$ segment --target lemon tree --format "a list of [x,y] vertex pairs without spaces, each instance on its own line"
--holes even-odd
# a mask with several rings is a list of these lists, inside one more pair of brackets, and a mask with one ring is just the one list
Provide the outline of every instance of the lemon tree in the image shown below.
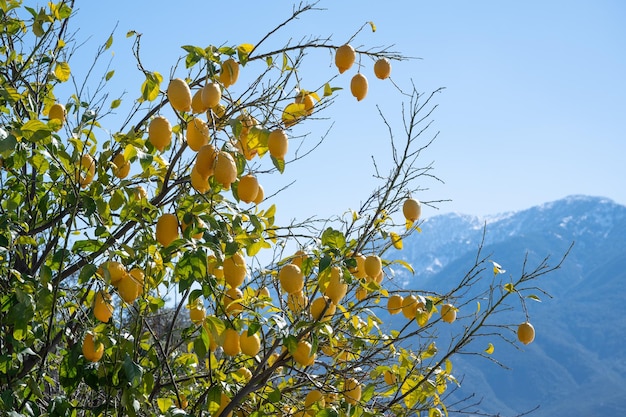
[[[389,80],[392,62],[400,64],[406,57],[387,48],[359,46],[359,35],[371,22],[356,30],[350,40],[315,38],[299,43],[280,38],[280,29],[315,7],[303,3],[256,43],[182,46],[182,65],[173,67],[171,79],[143,64],[138,33],[129,32],[143,83],[126,87],[138,98],[111,97],[106,84],[118,74],[107,67],[98,77],[98,60],[113,46],[113,34],[103,42],[88,73],[75,73],[70,62],[77,43],[72,26],[75,2],[49,2],[37,10],[17,0],[1,1],[0,98],[0,344],[0,408],[9,415],[140,416],[438,415],[462,409],[462,403],[446,404],[447,395],[458,383],[452,365],[456,353],[494,354],[486,336],[509,331],[525,345],[536,338],[525,303],[536,278],[558,267],[544,263],[515,277],[506,276],[501,267],[487,268],[488,260],[479,252],[475,263],[443,293],[427,288],[404,288],[399,277],[413,270],[398,254],[404,238],[419,231],[422,208],[435,203],[419,201],[422,183],[432,178],[431,166],[420,167],[420,153],[432,140],[429,129],[434,95],[402,90]],[[367,90],[375,83],[397,93],[404,122],[401,135],[390,133],[389,173],[376,172],[371,194],[351,210],[337,206],[338,217],[321,222],[308,219],[278,225],[281,192],[260,185],[271,175],[290,175],[289,163],[301,157],[295,151],[308,145],[302,134],[312,120],[327,118],[335,96],[353,93],[353,106],[367,105]],[[495,322],[496,314],[514,305],[521,306],[520,330]],[[309,85],[299,68],[312,67],[327,80],[320,85]],[[310,53],[328,51],[327,63],[307,59]],[[442,330],[453,334],[445,343],[437,343]],[[75,85],[95,85],[93,96]],[[127,113],[124,123],[113,117],[112,111]],[[316,158],[314,143],[305,156]],[[483,292],[467,290],[485,285]]]

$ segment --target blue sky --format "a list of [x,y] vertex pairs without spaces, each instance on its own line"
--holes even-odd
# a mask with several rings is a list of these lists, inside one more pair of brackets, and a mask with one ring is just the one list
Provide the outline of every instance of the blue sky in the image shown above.
[[[364,30],[352,44],[370,46],[394,45],[392,49],[419,59],[394,63],[392,78],[398,85],[409,88],[411,80],[422,93],[446,87],[436,98],[433,131],[440,131],[437,141],[423,154],[423,164],[434,162],[435,173],[444,183],[428,181],[417,198],[425,200],[451,199],[437,209],[424,209],[425,217],[451,211],[482,215],[522,209],[573,194],[599,195],[626,205],[626,52],[626,4],[620,1],[534,1],[518,2],[484,1],[410,1],[387,2],[322,0],[317,5],[324,11],[312,11],[275,36],[276,45],[307,35],[332,36],[337,44],[343,43],[365,22],[374,21],[378,31]],[[132,42],[124,37],[128,29],[142,32],[142,51],[146,67],[168,76],[184,45],[254,43],[290,13],[293,2],[206,2],[198,0],[181,2],[111,1],[103,8],[100,2],[79,2],[74,28],[80,28],[78,38],[93,36],[79,54],[83,63],[94,54],[87,47],[104,41],[117,22],[112,66],[117,70],[114,88],[128,91],[127,98],[138,97],[142,76],[136,69],[130,50]],[[322,115],[335,123],[327,140],[306,160],[290,165],[281,178],[260,178],[268,194],[295,180],[295,184],[275,199],[278,206],[296,216],[336,214],[357,206],[373,187],[371,154],[383,159],[390,140],[376,109],[377,104],[401,134],[400,98],[389,82],[377,81],[371,74],[369,96],[359,103],[344,89],[333,106]],[[301,74],[315,84],[317,73],[332,74],[332,59],[326,55],[312,55]],[[313,141],[320,137],[332,123],[326,119],[306,127]],[[351,75],[338,78],[334,84],[348,89]],[[74,62],[74,73],[82,69]]]

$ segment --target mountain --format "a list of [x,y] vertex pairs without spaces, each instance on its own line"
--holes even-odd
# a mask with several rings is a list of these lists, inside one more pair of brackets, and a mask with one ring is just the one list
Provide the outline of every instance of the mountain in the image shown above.
[[[537,265],[548,255],[550,265],[556,265],[572,243],[575,243],[560,269],[540,278],[536,284],[550,296],[537,291],[541,304],[527,299],[526,304],[537,335],[533,344],[519,348],[499,340],[493,340],[496,347],[493,358],[510,369],[505,369],[483,358],[462,356],[455,361],[455,371],[463,377],[462,388],[454,395],[458,398],[476,393],[473,401],[481,403],[470,408],[475,414],[486,413],[513,416],[538,408],[529,415],[537,417],[626,415],[626,285],[626,207],[605,198],[582,196],[572,196],[518,212],[482,217],[448,214],[426,219],[421,226],[421,232],[406,239],[402,257],[416,269],[415,275],[399,274],[395,277],[397,284],[410,289],[450,290],[474,263],[478,247],[482,244],[482,254],[499,263],[513,277],[520,276],[525,258],[527,270]],[[506,323],[520,323],[525,317],[518,303],[498,317]]]

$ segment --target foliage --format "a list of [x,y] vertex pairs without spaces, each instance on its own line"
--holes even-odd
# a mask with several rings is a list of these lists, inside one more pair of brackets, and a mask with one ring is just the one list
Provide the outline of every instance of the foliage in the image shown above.
[[[455,353],[492,354],[493,344],[484,352],[471,342],[485,335],[508,338],[507,328],[491,320],[511,295],[524,295],[529,282],[552,269],[545,262],[509,283],[495,266],[486,290],[478,297],[466,297],[468,288],[479,285],[488,259],[480,256],[459,283],[446,294],[400,288],[393,276],[412,267],[388,251],[402,248],[402,239],[420,229],[413,220],[397,221],[403,202],[419,191],[419,180],[433,178],[431,166],[418,167],[420,153],[434,138],[422,139],[429,131],[433,96],[410,92],[404,111],[404,139],[390,135],[392,168],[388,174],[376,173],[381,182],[359,209],[333,221],[306,220],[286,226],[275,224],[276,206],[267,203],[246,175],[278,175],[289,170],[289,163],[311,152],[274,154],[267,138],[278,128],[291,132],[331,106],[335,95],[342,93],[332,84],[336,74],[329,69],[327,84],[309,87],[298,73],[310,50],[333,52],[342,45],[316,38],[274,50],[264,50],[265,41],[314,5],[303,5],[258,43],[229,46],[186,46],[177,87],[159,73],[143,67],[140,51],[141,35],[130,31],[139,68],[146,77],[134,101],[108,97],[107,84],[116,74],[108,69],[94,85],[91,71],[81,79],[69,65],[77,44],[69,31],[74,1],[61,1],[36,10],[15,0],[0,2],[2,25],[0,56],[1,189],[0,220],[0,408],[13,415],[227,415],[235,410],[241,415],[436,415],[449,412],[444,400],[458,382],[451,370]],[[415,303],[402,309],[410,316],[400,328],[391,328],[380,318],[386,315],[386,300],[392,295],[415,296]],[[396,63],[406,58],[385,48],[354,50],[363,71],[381,57]],[[451,325],[436,315],[443,305],[459,314],[448,345],[438,344],[438,329]],[[220,104],[204,109],[201,89],[211,81],[220,85]],[[158,142],[149,126],[158,115],[169,119],[172,133],[165,128],[166,143]],[[360,254],[382,257],[383,273],[368,277]],[[117,130],[107,124],[114,109],[127,109],[128,116]],[[101,358],[82,345],[87,333],[105,350]],[[114,44],[111,35],[97,51],[97,60]],[[300,281],[284,284],[278,274],[289,263],[285,279]],[[224,180],[232,167],[235,177]]]

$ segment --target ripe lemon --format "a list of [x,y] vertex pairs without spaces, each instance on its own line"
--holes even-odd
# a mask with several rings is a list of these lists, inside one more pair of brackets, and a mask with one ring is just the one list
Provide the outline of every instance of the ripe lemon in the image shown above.
[[307,115],[311,115],[313,112],[315,104],[315,99],[312,94],[304,93],[306,92],[302,92],[297,95],[295,99],[295,103],[300,104],[304,104],[304,107]]
[[88,154],[83,154],[76,174],[76,181],[80,184],[81,188],[85,188],[92,182],[95,175],[95,162],[92,156]]
[[130,162],[126,161],[124,157],[123,153],[119,153],[113,158],[113,162],[114,166],[113,169],[113,173],[117,178],[122,179],[126,178],[128,175],[131,167]]
[[387,305],[387,309],[390,314],[394,315],[400,313],[402,310],[403,297],[402,296],[398,294],[394,294],[389,297]]
[[227,88],[236,83],[239,75],[239,65],[234,59],[230,58],[226,60],[221,64],[220,78],[220,82]]
[[196,304],[189,306],[189,313],[190,319],[195,325],[199,325],[203,323],[206,316],[206,311],[204,307],[200,303],[196,303]]
[[325,296],[320,296],[311,302],[310,309],[311,316],[315,320],[326,321],[330,319],[334,314],[336,310],[336,305],[331,301],[329,297]]
[[162,152],[171,143],[172,133],[172,128],[169,122],[165,117],[161,116],[157,116],[151,120],[148,130],[148,139],[151,144],[157,149]]
[[196,90],[192,97],[192,101],[191,105],[193,114],[197,114],[205,112],[209,110],[209,107],[204,105],[203,101],[202,100],[202,94],[203,88]]
[[61,123],[58,128],[54,130],[59,130],[63,125],[65,121],[66,115],[66,113],[64,105],[59,103],[54,103],[50,108],[48,114],[49,120],[57,120]]
[[235,356],[241,352],[240,341],[240,336],[238,332],[231,328],[229,328],[224,331],[224,339],[222,347],[225,354],[229,356]]
[[223,151],[219,151],[216,160],[214,168],[214,177],[216,181],[222,185],[224,189],[228,190],[233,182],[237,179],[237,167],[234,159],[230,153]]
[[271,298],[271,295],[269,289],[266,287],[262,287],[257,290],[256,295],[259,298]]
[[129,271],[129,275],[131,279],[133,279],[138,286],[138,295],[141,295],[143,292],[143,288],[145,279],[145,275],[143,271],[140,269],[135,267]]
[[307,300],[302,291],[290,293],[287,298],[287,306],[294,315],[296,315],[303,311],[306,306]]
[[356,57],[356,53],[353,47],[349,44],[345,44],[337,49],[335,56],[335,63],[340,73],[342,73],[351,68],[355,61]]
[[264,190],[262,186],[262,185],[259,184],[259,186],[256,198],[255,199],[253,202],[257,205],[261,203],[264,199]]
[[236,287],[232,287],[226,291],[222,299],[222,303],[224,307],[225,312],[230,316],[237,316],[243,311],[243,307],[240,301],[234,301],[237,300],[241,300],[243,297],[243,293],[240,289]]
[[117,261],[107,261],[102,265],[103,271],[107,272],[109,276],[110,282],[113,286],[117,287],[118,283],[127,276],[127,271],[123,264]]
[[237,370],[237,374],[241,376],[245,381],[249,381],[252,377],[252,372],[247,368],[242,366]]
[[415,318],[416,313],[418,306],[418,302],[417,297],[413,295],[409,295],[403,299],[402,304],[402,313],[407,319],[411,319]]
[[535,337],[535,332],[534,328],[532,324],[528,322],[524,322],[518,326],[517,335],[519,341],[526,345],[532,343]]
[[201,91],[202,91],[201,96],[203,105],[208,109],[216,107],[219,103],[221,99],[222,93],[219,84],[213,82],[209,82],[203,87]]
[[356,289],[355,296],[358,301],[362,301],[363,300],[367,297],[368,291],[364,287],[360,287]]
[[259,335],[256,333],[252,335],[248,336],[248,331],[244,331],[240,336],[240,342],[241,352],[247,355],[252,357],[256,356],[259,352],[261,348],[261,343]]
[[281,269],[278,276],[282,289],[289,294],[299,292],[303,289],[304,285],[304,276],[300,269],[297,265],[293,264],[285,264]]
[[201,119],[196,117],[191,121],[187,124],[186,139],[188,145],[193,151],[198,152],[203,146],[208,144],[209,140],[209,129],[206,123]]
[[112,316],[113,310],[113,306],[111,302],[111,295],[104,290],[102,290],[97,292],[94,298],[93,305],[93,309],[94,315],[96,319],[102,322],[107,323]]
[[196,159],[195,168],[198,174],[205,178],[207,178],[214,174],[214,169],[217,157],[218,152],[214,146],[210,144],[208,144],[201,147],[198,151]]
[[308,366],[313,365],[317,354],[311,352],[312,347],[310,343],[302,340],[300,340],[297,345],[296,351],[293,353],[293,357],[296,363],[304,367]]
[[118,292],[121,298],[128,304],[132,304],[139,294],[139,286],[135,280],[129,275],[127,275],[119,281],[117,285]]
[[372,279],[375,279],[382,271],[382,263],[381,258],[375,255],[371,255],[366,257],[364,263],[364,267],[366,275]]
[[381,58],[375,62],[374,67],[374,72],[376,77],[383,80],[389,77],[391,72],[391,66],[390,61],[386,58]]
[[366,97],[368,90],[368,82],[366,77],[363,74],[359,73],[352,78],[350,86],[351,92],[353,96],[357,98],[357,101],[361,101],[362,99]]
[[201,175],[198,171],[198,166],[196,163],[192,169],[190,176],[190,182],[193,188],[197,191],[202,194],[206,193],[210,189],[210,185],[207,177]]
[[86,333],[82,346],[82,352],[84,356],[88,361],[93,362],[98,362],[102,358],[104,351],[104,345],[101,343],[96,341],[93,333],[89,332],[90,333]]
[[220,264],[218,259],[217,258],[214,254],[211,254],[207,256],[207,269],[208,273],[214,276],[219,280],[224,278],[224,275],[223,268]]
[[367,278],[367,275],[365,269],[365,261],[366,257],[364,255],[358,254],[353,257],[356,261],[356,267],[351,269],[350,271],[355,277],[360,279]]
[[360,383],[356,379],[352,378],[347,378],[344,383],[344,389],[343,394],[346,402],[353,405],[357,403],[361,398],[361,394],[362,388]]
[[175,214],[167,213],[160,216],[157,222],[156,227],[156,231],[155,236],[157,241],[164,247],[169,246],[172,242],[180,237],[179,232],[179,224],[177,216]]
[[393,385],[397,382],[397,378],[395,374],[388,370],[387,369],[384,373],[384,381],[389,385]]
[[331,268],[330,279],[326,287],[323,292],[334,304],[339,304],[340,302],[347,293],[348,285],[343,282],[343,273],[340,267],[335,266]]
[[408,198],[403,204],[403,213],[406,219],[413,222],[417,221],[421,215],[421,205],[419,201],[412,198]]
[[306,395],[304,404],[306,410],[306,414],[311,415],[315,415],[317,410],[312,409],[313,405],[317,404],[319,409],[324,409],[325,405],[325,398],[322,392],[318,390],[312,390]]
[[224,279],[231,288],[239,287],[244,281],[247,272],[245,258],[239,253],[234,253],[231,257],[224,259],[223,264]]
[[250,203],[254,201],[258,192],[259,184],[257,179],[253,174],[249,174],[242,177],[239,182],[237,190],[238,190],[238,195],[240,200],[246,203]]
[[453,323],[456,319],[457,312],[454,306],[450,304],[445,304],[441,306],[440,314],[443,321],[449,323]]
[[279,160],[283,160],[288,150],[288,138],[286,132],[282,129],[277,129],[272,131],[269,135],[268,140],[268,148],[270,153],[275,159]]
[[176,110],[182,112],[187,112],[191,111],[192,95],[189,86],[184,80],[177,78],[170,81],[167,90],[167,96],[169,100],[172,107]]
[[296,251],[294,255],[293,255],[290,263],[297,265],[302,271],[302,265],[304,261],[308,258],[307,254],[302,250],[297,250],[299,251]]

